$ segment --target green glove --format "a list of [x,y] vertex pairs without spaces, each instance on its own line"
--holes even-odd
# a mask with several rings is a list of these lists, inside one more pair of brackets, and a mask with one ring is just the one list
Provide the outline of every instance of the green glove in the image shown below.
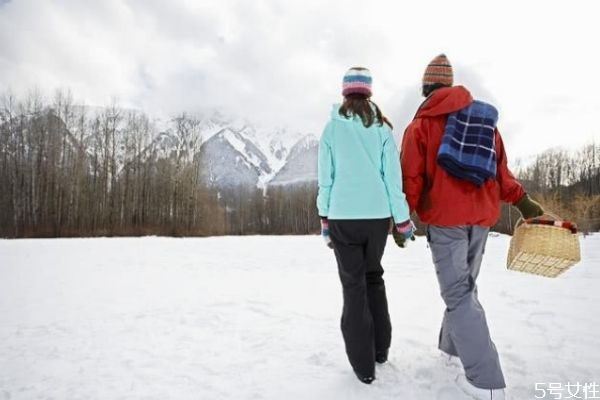
[[515,205],[519,210],[524,218],[526,219],[538,217],[543,215],[544,211],[541,205],[535,201],[530,198],[528,194],[525,194]]

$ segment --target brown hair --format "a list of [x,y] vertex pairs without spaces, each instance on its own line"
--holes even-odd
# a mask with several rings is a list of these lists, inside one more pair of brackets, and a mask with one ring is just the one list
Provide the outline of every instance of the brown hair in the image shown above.
[[346,96],[343,103],[339,109],[339,114],[345,118],[349,118],[355,115],[360,117],[364,126],[368,128],[376,122],[382,127],[385,122],[392,130],[393,127],[389,120],[383,116],[378,106],[364,95],[362,94],[353,93]]
[[422,96],[427,97],[436,90],[440,88],[446,87],[450,87],[449,86],[444,84],[439,83],[436,83],[432,84],[424,84],[422,87]]

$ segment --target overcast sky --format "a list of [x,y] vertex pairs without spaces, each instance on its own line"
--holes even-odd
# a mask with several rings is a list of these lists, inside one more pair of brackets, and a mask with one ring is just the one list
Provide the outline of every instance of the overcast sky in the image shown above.
[[167,0],[0,0],[0,90],[22,94],[34,87],[47,94],[60,87],[70,88],[77,101],[93,105],[109,104],[114,97],[124,106],[142,109],[152,115],[168,116],[181,111],[197,112],[218,107],[234,115],[268,125],[281,125],[319,135],[334,102],[340,102],[341,79],[348,66],[370,67],[374,78],[374,99],[402,133],[421,100],[419,94],[421,77],[426,64],[440,52],[446,53],[455,68],[455,83],[467,85],[476,98],[493,102],[500,110],[499,126],[511,157],[523,157],[554,146],[575,147],[600,137],[598,118],[600,107],[600,54],[597,43],[600,35],[595,2],[430,1],[424,2],[377,1]]

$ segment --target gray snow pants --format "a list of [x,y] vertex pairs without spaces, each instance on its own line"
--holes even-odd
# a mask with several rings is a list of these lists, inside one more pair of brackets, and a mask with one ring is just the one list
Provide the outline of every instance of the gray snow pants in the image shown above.
[[450,355],[458,356],[463,364],[468,381],[477,387],[494,389],[506,387],[496,348],[491,339],[484,310],[478,299],[476,281],[481,264],[489,228],[478,226],[465,226],[445,227],[430,225],[427,229],[427,238],[430,246],[442,297],[446,306],[439,337],[439,349]]

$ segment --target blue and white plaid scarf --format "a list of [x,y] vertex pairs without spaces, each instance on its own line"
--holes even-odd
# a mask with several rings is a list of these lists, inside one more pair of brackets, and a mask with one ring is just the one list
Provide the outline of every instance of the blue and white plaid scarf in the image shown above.
[[451,175],[461,179],[469,181],[481,187],[487,179],[495,178],[497,165],[495,147],[495,130],[499,112],[491,105],[480,101],[474,101],[470,106],[453,113],[449,114],[442,140],[438,153],[437,162],[442,167]]

